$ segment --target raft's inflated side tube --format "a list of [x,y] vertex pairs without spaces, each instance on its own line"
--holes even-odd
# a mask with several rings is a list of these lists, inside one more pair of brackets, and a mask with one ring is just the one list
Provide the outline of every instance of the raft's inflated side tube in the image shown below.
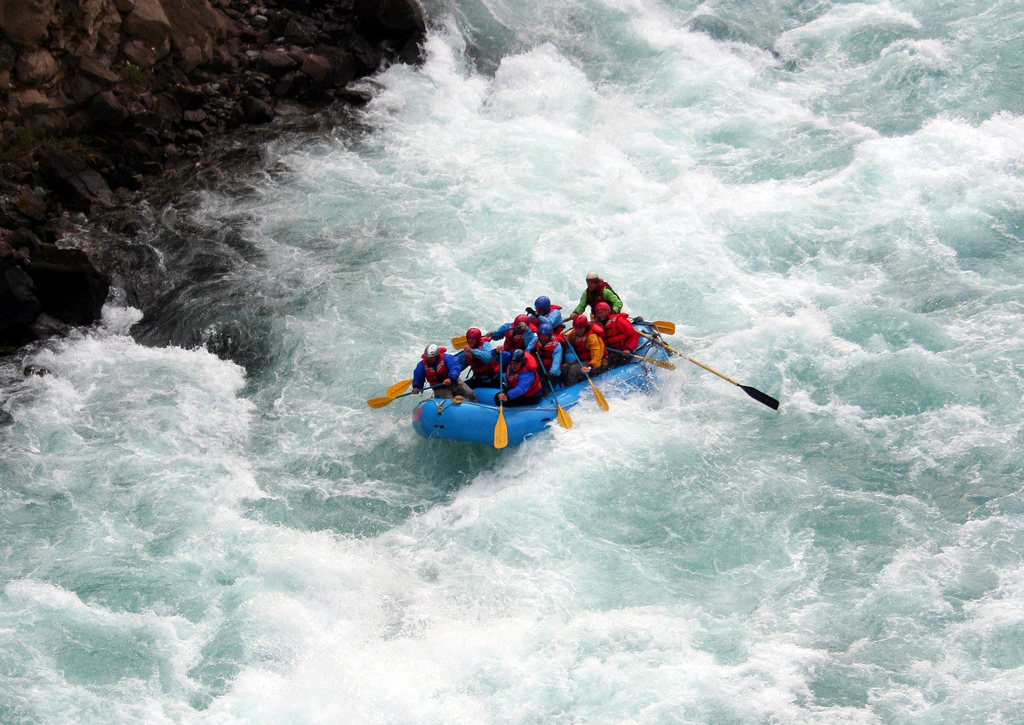
[[[455,406],[451,401],[433,398],[420,403],[413,411],[413,427],[423,437],[473,442],[492,446],[499,409],[492,402],[497,390],[492,388],[476,389],[479,403],[464,402]],[[504,409],[509,445],[517,445],[527,438],[543,431],[557,419],[557,406],[549,393],[537,405]],[[634,362],[610,370],[594,379],[603,394],[645,390],[651,385],[653,372],[657,368],[649,363]],[[558,400],[566,410],[575,406],[582,400],[593,396],[589,383],[585,379],[579,383],[556,390]],[[669,359],[665,350],[642,337],[635,354],[662,360]],[[648,334],[652,332],[650,326],[637,322],[633,327]]]

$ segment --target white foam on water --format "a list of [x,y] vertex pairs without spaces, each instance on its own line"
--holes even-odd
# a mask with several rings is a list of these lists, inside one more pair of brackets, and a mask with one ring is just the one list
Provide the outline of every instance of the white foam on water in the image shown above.
[[[4,590],[0,605],[1,709],[25,720],[92,722],[872,722],[1014,720],[1021,693],[1021,380],[1020,232],[1024,127],[1019,114],[935,113],[910,101],[940,82],[960,83],[962,37],[928,35],[937,7],[894,3],[834,5],[797,29],[787,17],[775,52],[694,32],[687,24],[697,9],[638,2],[489,6],[521,43],[487,75],[474,69],[455,14],[437,23],[423,68],[390,67],[364,117],[373,134],[269,147],[289,172],[256,184],[246,199],[206,193],[195,217],[239,225],[262,258],[243,267],[246,287],[283,302],[272,323],[274,362],[256,378],[202,350],[142,348],[127,336],[140,313],[108,306],[101,328],[33,353],[30,362],[51,374],[12,382],[2,405]],[[409,375],[424,344],[506,321],[541,293],[573,307],[589,268],[604,272],[634,313],[679,323],[674,346],[783,402],[778,414],[682,359],[651,396],[609,396],[610,414],[588,400],[571,411],[574,422],[505,452],[418,439],[409,426],[410,397],[374,412],[363,401]],[[872,100],[879,89],[901,91],[892,103]]]

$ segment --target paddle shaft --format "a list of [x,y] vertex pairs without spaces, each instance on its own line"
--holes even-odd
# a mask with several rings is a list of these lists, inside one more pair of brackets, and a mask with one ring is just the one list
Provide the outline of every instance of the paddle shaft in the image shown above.
[[549,388],[556,403],[558,413],[557,417],[560,424],[567,429],[571,429],[573,424],[570,416],[562,407],[558,398],[552,382],[545,375],[544,379],[548,384]]
[[780,404],[779,400],[757,389],[750,386],[743,385],[729,377],[698,361],[691,357],[687,357],[688,361],[706,370],[743,390],[747,395],[773,410],[778,410]]
[[691,357],[687,357],[688,361],[698,366],[736,386],[740,386],[740,383],[729,377],[696,360]]
[[673,348],[660,339],[638,330],[638,334],[650,340],[654,343],[662,347],[670,353],[682,356],[682,354],[677,349]]
[[[503,401],[499,398],[499,412],[494,431],[493,441],[495,449],[504,449],[507,445],[507,425],[504,419],[503,410]],[[503,353],[499,350],[499,395],[503,388]]]
[[413,395],[419,394],[428,390],[433,390],[446,386],[439,384],[439,385],[431,386],[426,387],[417,392],[410,392],[399,395],[394,397],[393,400]]
[[622,351],[610,348],[606,348],[607,351],[623,355],[628,355],[635,359],[644,361],[666,369],[674,370],[675,366],[667,362],[634,354],[636,353]]
[[[608,405],[604,397],[596,387],[588,372],[583,372],[592,388],[595,395],[595,399],[601,409],[608,411]],[[576,351],[574,346],[570,343],[567,347],[572,353],[581,367],[585,367],[582,361]]]

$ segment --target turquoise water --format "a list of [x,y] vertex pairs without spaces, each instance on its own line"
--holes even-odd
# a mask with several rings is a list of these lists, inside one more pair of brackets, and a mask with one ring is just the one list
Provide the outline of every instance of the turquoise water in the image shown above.
[[[230,362],[197,345],[145,347],[130,335],[148,324],[137,311],[108,305],[103,327],[32,352],[27,359],[52,374],[22,378],[20,360],[3,370],[0,434],[0,723],[49,723],[907,723],[1024,722],[1024,492],[1021,479],[1024,340],[1024,16],[1017,2],[622,2],[432,2],[426,65],[389,68],[356,133],[275,142],[265,150],[275,173],[211,191],[162,223],[185,231],[156,240],[169,263],[201,263],[207,272],[169,305],[214,349],[239,352]],[[419,439],[410,426],[411,398],[374,412],[363,402],[409,374],[423,344],[505,320],[541,293],[569,303],[590,268],[603,272],[634,314],[678,323],[677,348],[783,401],[776,414],[692,364],[661,375],[659,393],[573,409],[574,426],[504,452]]]

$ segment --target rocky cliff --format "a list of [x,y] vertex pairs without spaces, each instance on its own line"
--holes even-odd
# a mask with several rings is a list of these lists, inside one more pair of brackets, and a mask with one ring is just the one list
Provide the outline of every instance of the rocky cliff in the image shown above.
[[92,323],[107,293],[108,281],[81,251],[54,246],[82,217],[126,203],[148,178],[182,162],[201,159],[210,149],[211,141],[245,125],[280,123],[305,116],[327,105],[363,105],[370,96],[350,84],[392,62],[418,63],[426,24],[417,0],[0,0],[0,346],[17,345],[62,331],[65,325]]

